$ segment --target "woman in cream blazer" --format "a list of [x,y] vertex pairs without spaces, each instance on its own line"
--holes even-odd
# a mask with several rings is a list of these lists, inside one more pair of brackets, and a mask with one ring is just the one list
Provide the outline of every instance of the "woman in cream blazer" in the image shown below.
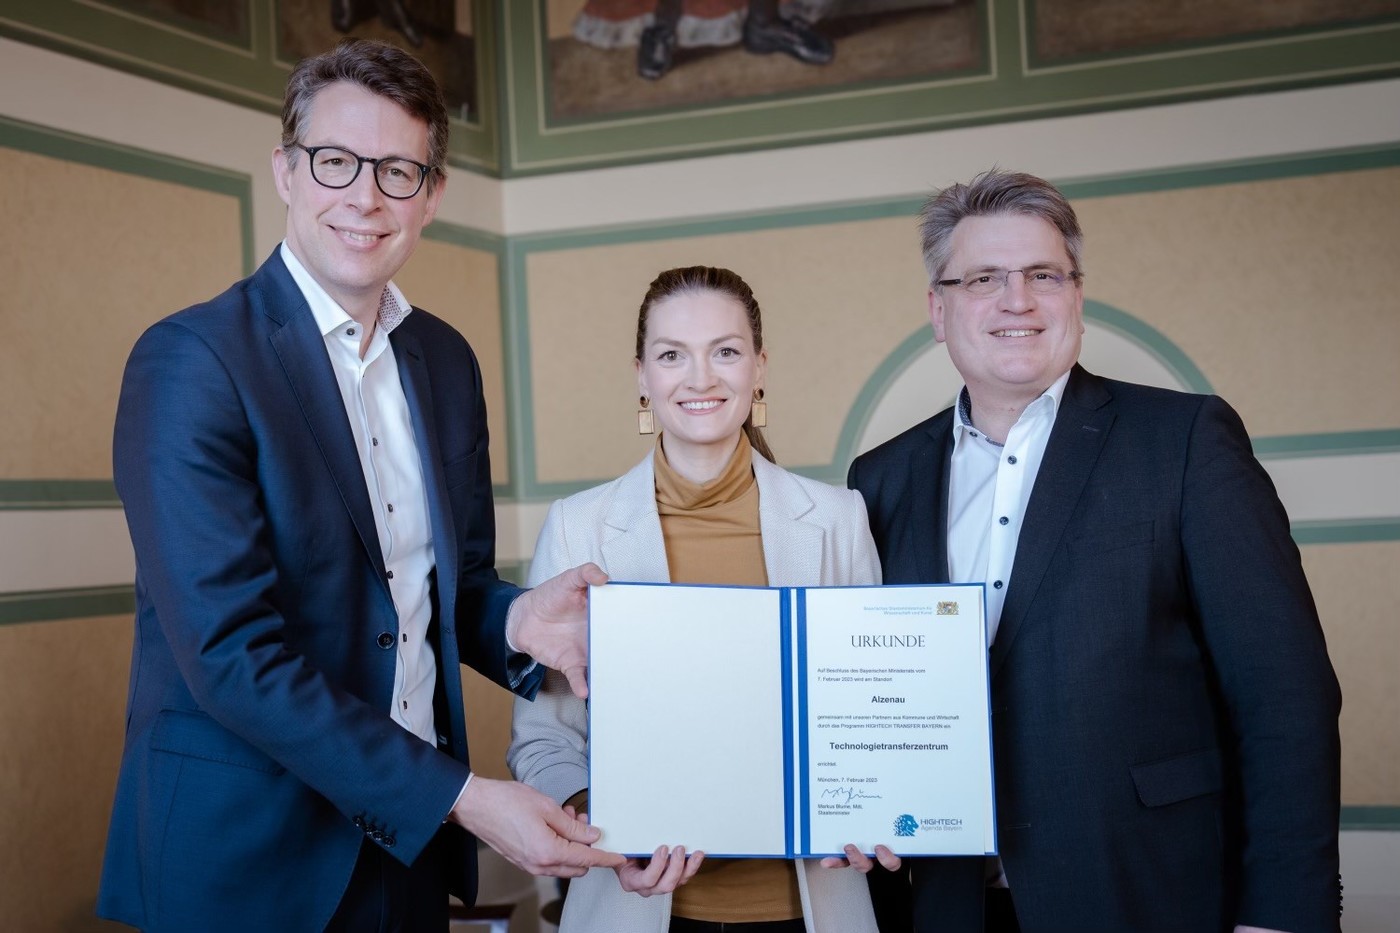
[[[859,494],[794,475],[778,467],[754,449],[751,463],[759,494],[758,512],[763,557],[770,586],[795,586],[879,584],[880,567]],[[531,586],[568,567],[594,561],[615,581],[670,582],[667,553],[658,511],[653,452],[620,478],[553,503],[541,531],[529,575]],[[588,786],[588,744],[586,703],[573,695],[562,675],[551,670],[534,702],[516,701],[508,764],[516,777],[562,803]],[[647,897],[625,891],[612,869],[595,869],[570,883],[561,922],[561,933],[666,933],[670,924],[672,894],[662,893]],[[797,881],[807,933],[876,933],[876,926],[865,876],[851,868],[825,868],[815,860],[797,862]],[[666,444],[667,459],[674,463],[671,444]]]

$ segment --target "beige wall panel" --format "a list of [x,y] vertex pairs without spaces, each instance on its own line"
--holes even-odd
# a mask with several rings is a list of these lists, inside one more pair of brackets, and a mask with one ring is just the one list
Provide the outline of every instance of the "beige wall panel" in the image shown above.
[[473,772],[492,779],[509,779],[510,775],[505,763],[505,754],[509,745],[513,707],[513,694],[467,667],[462,666],[461,674],[468,738]]
[[497,257],[492,253],[424,238],[413,257],[396,279],[409,301],[450,323],[468,339],[480,362],[491,433],[490,450],[493,482],[505,483],[509,478],[507,409],[505,403],[504,351]]
[[1267,435],[1389,428],[1400,426],[1400,330],[1393,326],[1399,309],[1391,273],[1400,263],[1400,167],[1079,201],[1076,206],[1086,233],[1086,295],[1139,317],[1164,333],[1200,367],[1217,391],[1239,409],[1253,435]]
[[4,905],[4,929],[34,931],[78,931],[119,929],[92,916],[123,740],[124,714],[132,636],[130,616],[0,626],[0,801],[0,836],[6,843],[0,850],[0,904]]
[[621,474],[651,446],[635,434],[636,385],[633,359],[637,308],[650,280],[668,266],[698,264],[726,266],[746,277],[764,312],[765,342],[770,354],[768,383],[769,437],[780,462],[792,466],[828,464],[833,459],[842,423],[865,381],[899,341],[926,324],[924,299],[925,283],[910,219],[900,218],[533,253],[526,258],[537,479],[541,481],[601,480]]
[[1400,604],[1400,541],[1310,546],[1303,550],[1304,563],[1328,641],[1328,650],[1342,687],[1342,805],[1372,805],[1395,806],[1400,799],[1400,688],[1395,675],[1400,669],[1400,638],[1396,637],[1395,610]]
[[0,147],[0,175],[10,179],[38,179],[37,183],[11,183],[0,188],[0,280],[6,284],[0,296],[0,396],[6,400],[6,443],[0,447],[0,477],[93,479],[111,476],[111,433],[122,369],[132,344],[147,325],[183,307],[217,294],[242,275],[242,235],[239,203],[232,197]]
[[[1400,201],[1400,168],[1079,200],[1087,239],[1088,296],[1142,319],[1174,342],[1242,413],[1254,435],[1394,428],[1400,401],[1400,332],[1389,325],[1397,309],[1383,271],[1400,264],[1400,216],[1388,207]],[[696,262],[730,266],[750,280],[763,307],[770,355],[770,436],[780,460],[793,466],[830,463],[841,426],[861,386],[899,342],[925,324],[924,287],[912,217],[535,253],[527,258],[537,479],[547,482],[603,479],[626,469],[648,446],[632,433],[635,387],[630,365],[635,308],[653,273],[669,265]]]

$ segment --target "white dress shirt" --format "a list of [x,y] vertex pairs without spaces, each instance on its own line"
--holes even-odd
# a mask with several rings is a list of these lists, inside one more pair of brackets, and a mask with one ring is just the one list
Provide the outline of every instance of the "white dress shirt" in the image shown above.
[[[1068,370],[1041,395],[1026,406],[1008,434],[1005,444],[997,444],[971,423],[971,400],[966,386],[960,391],[953,421],[954,441],[949,487],[947,546],[950,582],[986,583],[987,643],[994,643],[1010,580],[1023,519],[1069,375]],[[1007,887],[1000,858],[988,858],[987,875],[989,886]]]
[[986,583],[986,608],[989,645],[994,642],[1012,573],[1019,532],[1070,372],[1065,373],[1024,409],[1002,445],[993,442],[971,423],[971,407],[967,387],[961,390],[954,420],[954,449],[951,462],[947,540],[950,581],[960,583]]
[[386,285],[369,345],[361,357],[362,329],[311,276],[284,242],[280,256],[306,299],[323,338],[347,414],[365,480],[392,597],[399,619],[396,666],[390,715],[401,726],[430,744],[437,745],[433,706],[437,661],[427,635],[432,616],[429,578],[434,567],[433,542],[420,458],[389,334],[412,310],[395,284]]

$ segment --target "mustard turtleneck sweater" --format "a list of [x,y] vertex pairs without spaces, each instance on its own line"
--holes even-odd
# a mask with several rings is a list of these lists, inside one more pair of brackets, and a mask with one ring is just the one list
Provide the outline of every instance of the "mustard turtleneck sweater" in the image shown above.
[[[768,586],[759,519],[759,491],[752,468],[752,447],[742,433],[737,447],[721,474],[707,483],[694,483],[678,474],[664,456],[664,436],[658,440],[654,458],[656,497],[671,582]],[[676,916],[714,922],[756,922],[791,919],[803,915],[794,863],[779,859],[706,859],[697,875],[673,894],[672,913]]]

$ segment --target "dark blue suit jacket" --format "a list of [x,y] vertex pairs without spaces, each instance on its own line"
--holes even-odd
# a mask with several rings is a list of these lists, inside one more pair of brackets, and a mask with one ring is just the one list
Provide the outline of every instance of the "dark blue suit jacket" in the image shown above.
[[[115,429],[114,472],[136,555],[136,625],[125,743],[98,905],[98,913],[149,930],[320,930],[339,902],[365,837],[409,864],[431,843],[446,850],[454,890],[471,902],[475,891],[475,844],[465,832],[443,823],[469,772],[458,661],[503,684],[508,680],[503,618],[518,590],[497,580],[485,409],[476,359],[465,340],[447,324],[416,308],[390,335],[420,456],[435,546],[434,616],[429,638],[439,661],[435,749],[389,719],[398,627],[364,478],[341,397],[315,319],[276,253],[256,273],[210,302],[187,309],[153,326],[136,343],[125,372]],[[538,673],[519,689],[536,689]]]
[[[1223,400],[1106,380],[1074,367],[1025,514],[1000,625],[990,660],[1000,850],[1023,931],[1216,932],[1239,922],[1302,933],[1338,928],[1339,691],[1285,512],[1236,414]],[[954,413],[949,409],[855,460],[848,481],[865,495],[886,583],[947,582],[948,479]],[[918,930],[981,931],[982,859],[913,859],[915,923]]]

